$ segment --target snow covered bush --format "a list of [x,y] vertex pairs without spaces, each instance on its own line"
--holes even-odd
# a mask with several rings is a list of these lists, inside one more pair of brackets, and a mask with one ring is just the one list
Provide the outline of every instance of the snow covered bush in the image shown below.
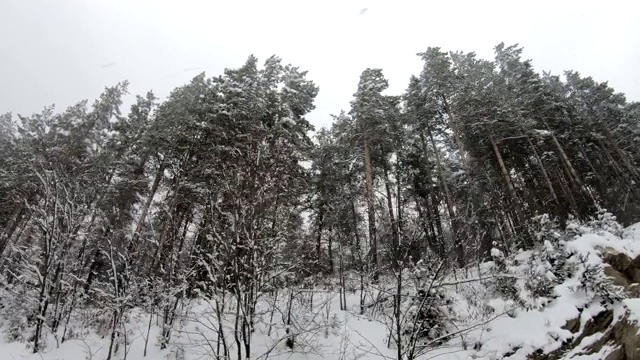
[[531,256],[527,266],[525,286],[525,290],[529,292],[533,298],[550,298],[554,297],[554,288],[557,284],[556,280],[557,278],[551,274],[548,268],[549,263],[536,258],[535,256]]
[[577,257],[580,265],[583,269],[579,277],[579,283],[572,289],[575,291],[581,291],[587,294],[588,299],[593,300],[599,297],[603,305],[612,304],[621,301],[626,298],[622,287],[615,285],[612,278],[608,277],[604,272],[604,268],[602,263],[590,263],[588,257],[582,255]]
[[496,247],[491,249],[491,254],[493,261],[493,265],[490,269],[492,274],[493,280],[490,282],[494,292],[495,293],[506,299],[517,301],[519,300],[518,294],[519,292],[516,283],[516,278],[510,274],[511,263],[511,259],[507,258],[503,252]]
[[[575,267],[567,261],[573,255],[566,247],[566,243],[569,238],[566,231],[562,229],[556,220],[550,218],[548,214],[544,214],[533,219],[534,227],[534,232],[536,239],[542,246],[539,253],[540,259],[548,264],[548,270],[555,283],[561,283],[575,272]],[[578,223],[573,220],[569,224],[576,224],[570,228],[579,228]]]
[[[2,290],[0,293],[0,327],[4,329],[4,337],[7,341],[12,342],[16,341],[21,342],[27,341],[32,335],[29,330],[33,325],[32,317],[34,316],[32,307],[26,307],[24,301],[27,295],[24,287],[20,285],[16,286],[12,285],[2,286]],[[0,282],[5,283],[4,277]]]
[[566,237],[572,236],[570,240],[581,241],[572,245],[571,250],[564,246],[566,265],[567,271],[576,274],[578,283],[572,287],[572,291],[580,291],[585,293],[590,301],[599,298],[603,304],[612,304],[622,300],[626,297],[622,287],[615,285],[612,279],[604,273],[604,264],[601,258],[602,244],[588,242],[592,236],[597,235],[598,242],[602,243],[602,239],[621,241],[624,233],[622,225],[618,223],[616,216],[601,208],[593,219],[583,223],[573,220],[568,223],[565,233]]
[[32,341],[35,334],[35,326],[38,315],[38,292],[39,270],[38,255],[41,250],[40,246],[28,247],[14,246],[7,266],[4,273],[0,278],[2,289],[0,293],[0,317],[6,340],[23,342]]
[[625,295],[622,288],[613,284],[613,280],[604,273],[604,266],[599,256],[593,253],[601,251],[596,249],[591,245],[587,248],[581,249],[575,245],[569,246],[567,244],[584,236],[597,235],[606,237],[611,235],[613,239],[620,239],[623,234],[623,228],[612,214],[604,210],[599,210],[595,217],[583,223],[575,218],[569,218],[565,229],[560,229],[558,223],[545,214],[534,218],[534,233],[538,241],[543,246],[532,253],[526,271],[527,280],[525,288],[536,298],[545,297],[555,297],[554,290],[555,286],[564,282],[575,276],[578,283],[571,287],[573,291],[585,292],[590,301],[598,297],[605,303],[611,304],[624,299]]
[[545,304],[547,300],[557,297],[554,291],[555,286],[561,283],[572,275],[575,271],[575,266],[567,261],[572,255],[566,247],[566,236],[556,220],[550,218],[548,213],[532,218],[532,232],[539,246],[530,251],[525,264],[521,264],[524,279],[523,286],[528,295],[520,294],[523,304],[528,308],[535,308]]
[[592,233],[597,234],[603,234],[608,233],[618,237],[623,237],[623,227],[617,220],[616,216],[604,209],[599,209],[596,214],[587,221],[580,221],[574,217],[570,217],[564,230],[564,234],[567,238],[571,239],[578,236]]
[[421,289],[408,300],[406,312],[406,324],[404,328],[404,336],[416,336],[424,340],[434,340],[439,339],[438,343],[442,343],[448,332],[449,318],[450,313],[447,311],[447,307],[451,302],[443,292],[436,289],[432,289],[428,291]]
[[410,294],[403,302],[401,312],[404,317],[403,336],[410,338],[416,338],[429,341],[438,339],[438,343],[442,342],[449,330],[451,315],[452,300],[441,284],[445,279],[439,268],[434,265],[421,261],[416,264],[412,270],[407,272],[407,276],[411,285],[409,288]]
[[624,228],[617,220],[616,216],[604,209],[599,209],[595,217],[586,223],[587,228],[591,229],[595,233],[600,234],[604,232],[609,233],[617,237],[622,237]]

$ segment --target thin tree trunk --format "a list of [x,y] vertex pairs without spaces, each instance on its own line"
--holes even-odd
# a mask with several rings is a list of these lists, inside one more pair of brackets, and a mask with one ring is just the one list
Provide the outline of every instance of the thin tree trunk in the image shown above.
[[636,166],[633,165],[629,159],[627,154],[622,151],[615,140],[614,141],[613,136],[610,131],[606,126],[603,126],[603,129],[608,141],[614,149],[616,153],[622,161],[625,166],[628,170],[628,171],[636,180],[640,180],[640,175],[637,170]]
[[526,136],[527,141],[532,150],[534,155],[543,175],[545,182],[554,202],[559,206],[559,201],[547,171],[537,150],[530,138]]
[[340,292],[340,310],[347,310],[346,307],[346,291],[344,275],[344,267],[342,246],[342,242],[339,242],[339,270]]
[[325,206],[323,202],[320,206],[319,210],[318,219],[318,229],[316,247],[317,264],[320,266],[322,257],[321,255],[322,247],[322,234],[324,226],[324,214]]
[[[437,201],[435,193],[430,188],[429,194],[426,198],[425,206],[429,220],[429,225],[437,241],[439,250],[434,250],[435,253],[440,255],[441,259],[445,261],[445,243],[444,234],[442,226],[442,220],[439,211],[439,202]],[[420,138],[425,158],[424,163],[428,164],[429,155],[428,150],[428,146],[423,131],[419,131]],[[428,178],[431,179],[431,172],[428,165],[425,168]],[[444,193],[442,181],[438,182],[441,193]],[[433,221],[435,221],[437,232],[433,230]],[[440,174],[440,167],[438,163],[438,174]],[[440,175],[438,179],[441,179]]]
[[367,136],[365,133],[364,148],[365,175],[366,179],[365,184],[366,197],[368,212],[369,234],[369,238],[371,250],[373,267],[374,269],[373,274],[374,280],[378,280],[379,264],[375,220],[375,212],[373,196],[373,179],[371,162],[369,141]]
[[173,226],[173,218],[180,215],[176,213],[177,211],[178,193],[178,182],[177,180],[175,188],[170,205],[166,218],[163,223],[163,227],[158,241],[158,245],[153,259],[151,268],[153,272],[157,271],[162,264],[162,260],[165,243],[169,235],[170,230]]
[[404,235],[403,224],[404,226],[403,218],[404,214],[403,209],[403,204],[404,206],[403,199],[401,189],[400,164],[400,160],[397,154],[396,161],[396,182],[397,188],[396,192],[397,216],[397,226],[396,226],[398,233],[398,240],[401,245]]
[[395,297],[394,311],[396,336],[397,359],[401,360],[403,358],[402,353],[403,355],[402,336],[402,316],[401,309],[402,299],[401,301],[403,283],[402,282],[402,270],[398,268],[397,271],[397,285]]
[[113,326],[110,338],[110,343],[106,360],[111,360],[113,352],[113,348],[116,340],[116,329],[118,325],[118,311],[114,309],[112,325]]
[[[271,308],[270,312],[269,325],[267,333],[267,337],[270,337],[271,335],[273,320],[274,314],[277,307],[278,292],[278,288],[275,288],[274,292],[274,302],[272,307]],[[222,326],[222,324],[220,321],[220,326]]]
[[392,233],[392,248],[394,253],[391,256],[394,267],[397,266],[398,254],[397,252],[399,244],[398,224],[397,223],[394,214],[392,198],[391,189],[390,178],[389,180],[387,165],[385,164],[383,168],[385,179],[385,186],[387,198],[387,203]]
[[[49,303],[49,297],[47,294],[47,289],[49,286],[49,271],[51,256],[53,236],[55,225],[50,234],[44,234],[47,238],[44,242],[45,245],[41,254],[42,260],[42,264],[40,268],[41,280],[38,299],[39,300],[34,341],[33,353],[37,353],[39,350],[39,344]],[[57,217],[57,213],[53,216]]]
[[361,270],[360,275],[360,295],[359,299],[360,311],[360,315],[364,315],[365,303],[365,292],[364,288],[365,288],[364,274]]
[[623,171],[622,171],[613,157],[602,141],[599,139],[597,139],[598,144],[602,152],[605,154],[609,164],[618,175],[623,175]]
[[161,163],[155,176],[152,186],[146,201],[143,208],[139,219],[132,237],[129,249],[132,250],[136,245],[137,240],[144,225],[149,209],[151,205],[156,192],[162,179],[164,175],[165,165]]
[[[564,173],[558,168],[556,172],[560,182],[561,186],[563,190],[563,192],[567,199],[571,207],[574,211],[576,215],[580,216],[581,214],[579,208],[571,190],[566,177],[571,175]],[[563,165],[563,169],[567,170]]]
[[[505,181],[510,196],[512,200],[513,208],[516,214],[518,225],[524,225],[524,217],[520,209],[520,203],[516,193],[510,176],[503,159],[501,155],[497,144],[492,136],[490,136],[490,140],[496,157],[499,163],[504,181]],[[530,240],[528,236],[525,236],[525,246],[529,247],[533,245],[529,240]]]
[[0,256],[1,258],[15,230],[18,226],[23,215],[25,206],[24,204],[20,203],[18,207],[12,216],[11,219],[6,227],[6,231],[0,233]]
[[353,200],[351,203],[351,210],[353,221],[353,229],[355,241],[355,247],[358,255],[358,259],[360,259],[362,254],[361,243],[358,230],[358,221],[355,203]]
[[333,227],[332,229],[331,227],[330,232],[328,239],[328,257],[329,273],[332,274],[334,273],[333,249]]
[[454,246],[456,250],[457,260],[458,266],[462,269],[465,265],[464,250],[461,239],[459,237],[459,228],[458,223],[459,223],[454,210],[453,203],[446,179],[444,175],[444,170],[440,156],[439,150],[438,150],[434,139],[429,127],[426,127],[431,144],[434,150],[440,179],[441,187],[445,195],[445,203],[450,217]]
[[[25,234],[24,238],[29,238],[30,230],[30,225],[32,214],[28,212],[15,233],[14,231],[15,237],[13,241],[13,246],[19,246],[23,237],[23,234]],[[11,262],[11,257],[13,256],[13,252],[10,247],[9,250],[5,255],[4,252],[11,239],[6,238],[4,243],[0,242],[0,270],[5,268],[5,265],[9,262]],[[12,281],[13,277],[9,277],[7,281]]]
[[456,145],[457,146],[462,160],[468,175],[470,175],[471,169],[470,165],[468,161],[463,143],[460,134],[457,124],[453,115],[451,109],[445,96],[443,94],[442,98],[445,112],[446,112],[449,120],[449,123],[453,132]]
[[147,353],[148,344],[152,322],[153,317],[154,313],[152,311],[149,317],[149,319],[146,337],[145,338],[143,354],[143,357],[146,357]]
[[418,215],[421,220],[422,227],[425,234],[427,244],[427,248],[439,256],[444,257],[443,251],[441,251],[441,245],[437,237],[435,229],[433,225],[433,220],[428,205],[424,211],[423,208],[416,199],[416,208]]
[[240,311],[241,304],[240,295],[236,293],[236,309],[235,313],[234,332],[234,339],[236,344],[237,350],[237,359],[240,360],[242,359],[242,344],[240,338],[240,331],[239,327],[240,323],[241,309]]
[[291,330],[292,320],[291,316],[292,310],[292,305],[294,296],[293,293],[293,289],[292,291],[291,289],[287,308],[286,325],[286,330],[285,330],[288,337],[286,340],[286,345],[291,349],[293,349],[295,342],[295,338],[292,329]]
[[435,193],[431,192],[430,198],[427,201],[427,212],[432,215],[435,224],[435,228],[437,235],[436,239],[438,240],[439,250],[440,248],[439,254],[441,255],[441,259],[445,260],[446,255],[445,246],[445,241],[441,214],[440,216],[439,204]]
[[516,206],[518,204],[516,192],[503,159],[500,152],[498,147],[493,137],[490,137],[490,139],[494,153],[498,161],[502,174],[504,180],[510,195],[513,201]]
[[552,139],[560,154],[562,159],[563,164],[564,164],[578,186],[581,191],[586,193],[589,196],[592,203],[596,203],[595,198],[586,186],[585,186],[577,172],[571,163],[566,153],[556,137],[555,134],[551,133]]

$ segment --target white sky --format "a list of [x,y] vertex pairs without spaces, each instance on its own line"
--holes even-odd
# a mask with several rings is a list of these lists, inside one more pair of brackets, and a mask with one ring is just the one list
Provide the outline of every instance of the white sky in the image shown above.
[[[410,75],[419,73],[422,63],[415,54],[436,45],[446,50],[476,51],[480,57],[492,58],[494,46],[502,41],[508,44],[519,43],[538,70],[549,70],[557,74],[567,69],[576,70],[599,81],[608,81],[618,91],[624,92],[630,100],[640,100],[640,1],[519,1],[299,0],[174,0],[0,0],[0,112],[31,114],[54,102],[60,110],[82,99],[94,99],[104,87],[125,79],[131,81],[131,94],[142,94],[151,88],[162,99],[176,86],[183,84],[202,71],[215,76],[226,67],[239,67],[252,52],[262,61],[274,53],[307,71],[320,88],[316,110],[309,116],[316,126],[330,124],[330,114],[348,108],[362,69],[381,66],[390,82],[390,93],[402,93]],[[359,14],[364,7],[368,9],[364,15]]]

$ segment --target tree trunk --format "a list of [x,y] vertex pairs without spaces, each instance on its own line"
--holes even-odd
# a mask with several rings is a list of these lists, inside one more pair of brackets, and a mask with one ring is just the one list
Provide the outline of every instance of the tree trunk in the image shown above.
[[396,193],[397,215],[396,226],[398,233],[398,240],[401,244],[404,236],[404,220],[403,222],[404,217],[403,206],[404,204],[402,195],[400,171],[400,160],[398,155],[396,155],[396,184],[397,188]]
[[164,176],[165,165],[161,163],[155,176],[150,192],[142,210],[141,214],[132,237],[129,247],[130,252],[135,248],[140,249],[136,245],[137,240],[144,225],[150,207],[152,203],[153,199],[161,181]]
[[416,198],[416,208],[426,238],[427,248],[442,258],[445,258],[444,250],[436,234],[436,231],[433,225],[433,219],[429,207],[427,206],[424,207],[420,206],[420,202]]
[[318,229],[316,245],[316,251],[317,263],[319,267],[321,265],[321,261],[322,255],[321,257],[322,247],[322,235],[324,224],[324,211],[325,207],[323,202],[320,206],[319,210],[318,219]]
[[376,281],[378,277],[379,265],[375,221],[375,212],[373,194],[373,178],[370,153],[370,146],[368,138],[365,133],[364,147],[365,179],[366,177],[365,185],[366,197],[368,212],[369,236],[372,257],[373,271],[373,276]]
[[[54,208],[53,221],[50,229],[44,229],[44,235],[43,248],[41,252],[41,262],[39,271],[40,275],[40,286],[38,300],[39,300],[33,349],[33,353],[37,353],[39,350],[39,342],[43,329],[47,311],[49,304],[48,287],[49,289],[49,275],[53,251],[54,234],[58,231],[57,222],[58,216],[58,199],[54,197]],[[47,206],[45,201],[45,208]]]
[[342,246],[342,242],[339,242],[339,273],[340,295],[340,310],[347,310],[346,297],[346,290],[344,272],[344,266]]
[[24,204],[20,203],[11,218],[11,219],[6,227],[4,232],[0,233],[0,259],[3,254],[5,249],[9,242],[14,232],[18,226],[23,215],[25,206]]
[[[561,186],[564,194],[571,207],[574,211],[574,215],[581,216],[580,210],[569,185],[567,179],[568,173],[562,171],[564,170],[556,169],[557,176],[560,181]],[[562,166],[565,171],[566,167]]]
[[395,218],[394,214],[391,189],[391,184],[388,173],[387,165],[385,164],[383,168],[385,179],[385,186],[387,198],[387,203],[392,233],[392,252],[391,256],[394,269],[398,264],[398,260],[399,252],[398,254],[399,240],[398,225]]
[[444,108],[449,120],[449,123],[453,132],[456,145],[460,154],[460,157],[465,167],[465,171],[470,175],[471,171],[471,168],[467,158],[464,146],[462,140],[460,136],[460,132],[457,126],[457,124],[453,116],[451,109],[445,96],[443,95],[442,97]]
[[444,234],[442,222],[442,218],[440,213],[439,204],[435,194],[432,192],[429,199],[427,201],[427,212],[431,214],[433,218],[435,225],[435,232],[437,235],[436,239],[438,240],[439,249],[440,249],[439,253],[441,256],[441,260],[444,260],[446,256]]
[[463,268],[465,265],[464,248],[461,240],[459,237],[459,222],[455,213],[453,203],[446,179],[445,180],[444,171],[439,151],[436,146],[435,141],[428,125],[426,128],[436,157],[436,161],[440,178],[441,188],[443,190],[445,197],[445,203],[449,214],[454,245],[456,251],[458,267]]
[[172,199],[170,205],[166,218],[163,223],[163,228],[161,232],[160,237],[158,241],[158,246],[152,262],[151,270],[154,271],[158,270],[162,262],[163,253],[166,241],[173,226],[173,218],[177,217],[181,217],[181,214],[178,214],[178,199],[179,193],[180,179],[176,177],[175,181]]
[[617,143],[613,138],[613,136],[610,131],[605,125],[603,127],[604,132],[608,141],[614,149],[616,153],[622,161],[625,166],[628,170],[628,171],[632,176],[636,180],[640,180],[640,175],[637,170],[636,166],[633,165],[629,159],[628,155],[621,150]]
[[361,242],[358,230],[358,221],[355,203],[355,201],[351,201],[351,211],[353,219],[353,230],[355,241],[355,251],[358,255],[357,258],[360,263],[359,265],[360,271],[364,270],[362,268],[362,255]]
[[497,144],[492,136],[490,136],[490,140],[495,154],[500,166],[503,178],[507,186],[508,191],[510,196],[512,200],[512,204],[516,215],[516,221],[518,222],[518,226],[522,232],[525,232],[524,241],[524,245],[528,247],[534,246],[533,245],[530,240],[530,237],[526,233],[526,229],[522,226],[525,226],[525,219],[520,208],[520,202],[518,198],[512,181],[503,159],[500,152]]
[[609,166],[615,171],[615,173],[621,176],[623,175],[623,171],[622,171],[613,157],[603,142],[599,139],[597,139],[598,144],[601,150],[606,156],[607,161],[609,162]]
[[551,195],[554,202],[559,206],[559,201],[548,174],[540,156],[539,155],[536,148],[530,138],[526,136],[527,141],[532,150],[534,155],[543,175],[544,180]]
[[171,255],[169,260],[170,262],[170,269],[167,273],[167,283],[171,285],[174,279],[174,275],[180,270],[180,265],[183,263],[180,258],[183,250],[185,241],[189,227],[193,218],[192,212],[188,209],[183,210],[183,219],[180,221],[185,225],[182,225],[182,231],[179,236],[179,244],[176,250],[175,246],[172,247]]
[[329,273],[332,274],[334,273],[333,249],[333,229],[330,229],[330,233],[328,239],[328,257]]
[[397,280],[396,293],[394,298],[395,302],[394,311],[396,346],[396,354],[398,360],[403,358],[402,334],[403,326],[402,328],[403,320],[401,307],[402,303],[402,290],[403,286],[402,279],[402,270],[397,268]]
[[586,192],[588,196],[589,196],[593,203],[595,203],[595,199],[589,190],[585,186],[580,177],[571,163],[568,157],[563,148],[557,139],[555,134],[551,133],[553,141],[561,156],[562,162],[565,166],[567,170],[573,178],[575,182],[579,187],[580,191]]
[[[591,192],[588,187],[587,188],[573,166],[566,153],[554,134],[552,134],[552,139],[562,160],[561,163],[564,170],[567,176],[567,191],[571,192],[570,188],[571,184],[578,194],[579,194],[581,199],[577,199],[573,194],[569,194],[574,201],[576,213],[579,217],[584,218],[592,213],[593,207],[597,202],[596,199]],[[581,200],[578,204],[577,200]]]
[[504,180],[510,195],[513,201],[516,206],[518,205],[517,196],[516,192],[503,159],[501,155],[498,147],[493,137],[490,137],[490,139],[494,153],[498,161],[502,174]]

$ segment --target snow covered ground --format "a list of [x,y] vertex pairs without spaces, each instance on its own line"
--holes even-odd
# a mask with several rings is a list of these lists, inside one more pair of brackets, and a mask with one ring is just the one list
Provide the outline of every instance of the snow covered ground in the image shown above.
[[[422,351],[420,359],[523,359],[537,351],[546,353],[554,351],[576,335],[564,327],[568,321],[578,318],[581,330],[596,315],[608,308],[614,313],[614,323],[626,315],[631,319],[640,319],[640,299],[625,299],[608,306],[596,295],[580,290],[580,281],[589,267],[602,265],[602,251],[616,251],[634,258],[640,255],[640,223],[618,233],[613,229],[577,228],[575,237],[563,245],[570,255],[568,262],[573,265],[573,272],[559,282],[544,254],[554,252],[553,245],[546,243],[547,248],[537,252],[521,252],[510,257],[506,272],[513,281],[511,288],[517,292],[513,298],[496,294],[496,263],[488,263],[448,277],[439,286],[451,301],[447,306],[450,322],[446,342]],[[390,346],[388,322],[383,313],[359,315],[360,293],[347,293],[347,310],[340,310],[339,292],[320,289],[313,290],[283,290],[277,297],[266,293],[259,304],[251,352],[253,359],[385,359],[396,358],[395,346]],[[162,329],[158,318],[136,309],[130,311],[125,327],[127,345],[119,349],[114,359],[178,359],[191,360],[215,358],[218,339],[214,304],[201,300],[193,300],[179,309],[182,315],[174,327],[169,345],[163,350],[159,345]],[[58,345],[53,334],[47,333],[46,350],[33,355],[23,342],[9,342],[3,338],[0,344],[0,359],[67,360],[107,359],[109,337],[88,332]],[[583,355],[584,348],[597,341],[602,333],[583,338],[580,344],[567,353],[566,358],[579,359],[602,359],[614,349],[605,345],[595,354]],[[544,276],[554,284],[549,296],[534,296],[530,284]],[[231,348],[230,357],[235,358],[235,344],[233,336],[233,320],[225,319],[226,342]],[[293,349],[287,346],[287,337],[296,334]],[[291,301],[291,324],[287,326],[289,301]],[[367,302],[372,302],[370,293]]]
[[[350,293],[347,297],[349,307],[348,311],[339,311],[339,296],[337,292],[318,291],[314,293],[314,304],[312,310],[308,302],[309,297],[302,293],[295,292],[296,297],[303,300],[294,305],[295,311],[292,327],[297,335],[293,349],[288,348],[285,343],[287,337],[283,311],[280,307],[274,311],[273,320],[257,324],[252,349],[253,358],[284,359],[381,359],[393,356],[394,350],[386,348],[386,338],[388,331],[384,324],[357,315],[359,295]],[[149,321],[149,315],[138,311],[132,311],[127,324],[128,344],[127,349],[120,349],[116,359],[126,359],[181,359],[190,360],[214,358],[217,338],[217,321],[214,314],[214,305],[202,300],[187,304],[189,308],[172,334],[170,345],[162,351],[157,343],[161,336],[161,326],[156,323],[157,315],[152,319],[152,323],[146,357],[144,357],[145,342]],[[93,333],[81,339],[68,340],[57,347],[55,340],[51,336],[47,341],[48,349],[38,354],[31,354],[22,342],[0,343],[0,359],[76,360],[95,359],[106,359],[110,339]],[[233,324],[229,319],[227,323],[227,341],[230,346],[235,347],[232,334]],[[266,299],[260,317],[268,319],[271,314]],[[283,297],[279,305],[287,301]],[[232,359],[235,354],[232,348]]]

